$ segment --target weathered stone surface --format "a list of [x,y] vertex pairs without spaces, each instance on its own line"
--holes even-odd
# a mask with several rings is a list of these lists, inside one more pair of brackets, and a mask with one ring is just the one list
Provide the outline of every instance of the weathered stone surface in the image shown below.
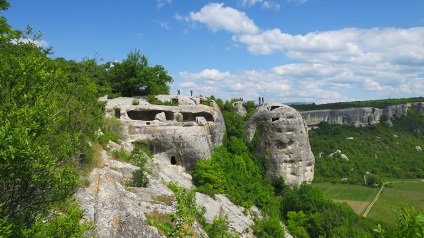
[[233,105],[234,108],[236,113],[240,114],[242,116],[246,116],[247,112],[243,105],[244,102],[242,101],[236,101],[238,102],[234,102]]
[[188,168],[192,168],[197,160],[202,159],[207,159],[210,155],[212,148],[221,144],[225,128],[224,120],[221,112],[217,104],[212,102],[210,106],[203,105],[199,105],[196,97],[176,96],[162,95],[157,98],[163,101],[171,101],[178,100],[179,106],[166,106],[149,104],[146,99],[142,97],[138,98],[140,102],[139,105],[132,105],[133,98],[119,98],[107,100],[106,109],[111,112],[109,116],[117,116],[113,113],[119,108],[119,119],[124,123],[128,136],[128,142],[141,144],[150,149],[152,153],[166,153],[170,159],[173,157],[177,164]]
[[278,103],[266,103],[264,106],[260,107],[256,113],[250,118],[246,124],[246,131],[251,141],[256,131],[259,131],[259,150],[267,158],[267,176],[273,181],[277,181],[281,175],[284,179],[286,184],[291,186],[303,183],[309,183],[313,181],[315,159],[311,151],[308,137],[306,124],[299,113],[294,109],[286,105]]
[[205,118],[203,117],[196,117],[196,122],[199,126],[203,126],[207,125],[207,122]]
[[[226,196],[220,195],[215,195],[215,199],[207,195],[199,193],[196,193],[196,199],[198,206],[205,207],[206,211],[205,213],[205,217],[208,223],[212,223],[215,218],[223,217],[227,217],[231,228],[239,235],[242,237],[254,237],[250,235],[254,232],[249,228],[254,225],[253,218],[249,212],[246,216],[243,212],[245,208],[237,206],[230,202]],[[257,215],[260,215],[258,209],[254,207],[251,212]]]
[[154,119],[159,121],[161,122],[165,122],[166,120],[166,116],[164,112],[161,112],[157,114],[156,115]]
[[[165,153],[156,154],[155,158],[148,160],[148,167],[152,173],[149,176],[149,181],[147,187],[128,187],[128,183],[132,178],[132,172],[138,168],[130,164],[111,159],[106,152],[102,151],[100,167],[94,169],[87,178],[91,182],[88,187],[78,189],[76,195],[81,207],[85,210],[84,218],[95,223],[96,227],[94,236],[100,238],[113,238],[124,237],[128,238],[143,237],[162,237],[156,227],[148,225],[146,215],[153,214],[175,214],[177,202],[174,194],[166,185],[166,183],[173,182],[188,189],[193,188],[191,177],[182,166],[170,164]],[[229,221],[229,228],[243,237],[254,237],[250,226],[254,223],[252,215],[243,215],[244,209],[233,204],[223,195],[217,195],[216,200],[197,192],[196,197],[197,206],[206,208],[206,217],[209,223],[220,216],[227,216]],[[208,237],[201,226],[196,221],[191,227],[197,237]],[[252,208],[250,213],[255,212],[260,217],[258,209]]]
[[[126,237],[130,238],[141,237],[161,237],[156,228],[147,225],[144,212],[152,211],[154,204],[143,204],[134,193],[129,192],[123,185],[132,176],[130,171],[137,169],[137,167],[116,161],[110,161],[103,150],[103,159],[104,167],[94,169],[89,176],[90,186],[86,188],[80,188],[76,194],[81,206],[85,211],[85,218],[95,222],[96,226],[95,237]],[[174,212],[173,207],[164,208],[169,213]],[[172,197],[172,192],[168,192]]]
[[394,117],[399,117],[405,115],[411,107],[418,112],[424,113],[424,104],[420,102],[420,103],[405,104],[390,106],[384,109],[375,108],[369,107],[359,108],[355,108],[332,110],[326,110],[304,111],[300,113],[305,120],[309,128],[318,127],[321,122],[327,122],[331,124],[351,125],[360,126],[365,126],[380,123],[380,120],[383,116],[389,120],[385,123],[391,124],[390,118],[391,119]]

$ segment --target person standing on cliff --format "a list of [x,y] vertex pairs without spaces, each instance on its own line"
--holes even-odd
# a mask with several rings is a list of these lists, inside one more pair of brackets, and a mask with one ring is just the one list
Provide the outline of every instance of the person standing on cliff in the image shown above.
[[262,97],[261,101],[262,99],[262,105],[264,105],[264,97]]
[[261,96],[260,98],[259,96],[258,101],[259,106],[261,106]]
[[193,91],[194,90],[190,90],[190,93],[192,97]]
[[177,95],[180,95],[180,89],[177,90]]

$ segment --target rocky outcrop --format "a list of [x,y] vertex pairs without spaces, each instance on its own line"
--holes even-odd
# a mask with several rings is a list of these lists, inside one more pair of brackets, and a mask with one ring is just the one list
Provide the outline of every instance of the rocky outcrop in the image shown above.
[[246,124],[246,130],[250,141],[258,130],[259,138],[259,153],[266,156],[267,176],[273,181],[278,181],[281,175],[284,179],[286,184],[292,186],[312,182],[314,174],[314,169],[315,159],[311,151],[307,131],[307,126],[299,113],[294,109],[286,105],[278,103],[267,103],[258,109],[256,113],[250,118]]
[[245,115],[246,117],[247,111],[243,105],[244,102],[242,101],[237,101],[232,104],[234,109],[235,109],[235,112],[240,115],[244,117]]
[[408,110],[412,108],[417,112],[424,113],[424,103],[413,103],[411,104],[405,104],[390,106],[384,109],[375,108],[371,107],[357,108],[342,109],[332,110],[324,110],[304,111],[300,113],[305,120],[307,124],[309,129],[317,127],[322,122],[327,122],[331,124],[349,125],[360,126],[365,126],[380,123],[382,117],[387,119],[389,123],[393,117],[399,117],[406,114]]
[[[182,166],[169,164],[166,154],[158,153],[153,159],[149,159],[147,165],[151,172],[148,176],[149,181],[146,187],[132,187],[128,185],[132,178],[132,171],[137,170],[138,167],[111,159],[107,152],[102,150],[99,164],[86,179],[90,184],[86,187],[78,189],[76,196],[81,206],[85,210],[84,218],[94,222],[96,226],[93,236],[99,238],[125,237],[129,238],[148,237],[155,238],[164,237],[156,227],[150,225],[149,221],[164,220],[160,217],[169,217],[176,213],[177,200],[174,194],[166,184],[170,182],[177,183],[187,189],[193,188],[191,177]],[[217,195],[215,199],[203,194],[196,193],[196,203],[198,207],[205,207],[207,221],[211,223],[215,218],[227,216],[230,229],[241,237],[254,237],[250,226],[254,224],[253,219],[250,213],[260,216],[259,211],[254,209],[245,216],[243,208],[235,205],[222,195]],[[208,237],[199,223],[195,221],[189,229],[194,232],[194,237]]]
[[[210,106],[200,104],[199,98],[183,96],[174,96],[162,95],[157,98],[163,101],[169,101],[178,102],[178,106],[172,106],[154,105],[150,104],[143,98],[121,98],[111,99],[106,101],[106,108],[109,112],[109,116],[114,116],[120,119],[125,126],[128,136],[128,142],[134,143],[138,143],[149,149],[153,154],[160,153],[167,153],[170,163],[177,164],[189,169],[193,167],[197,160],[209,158],[212,148],[221,144],[225,128],[224,120],[221,112],[217,104],[212,102]],[[137,99],[137,103],[133,102]]]

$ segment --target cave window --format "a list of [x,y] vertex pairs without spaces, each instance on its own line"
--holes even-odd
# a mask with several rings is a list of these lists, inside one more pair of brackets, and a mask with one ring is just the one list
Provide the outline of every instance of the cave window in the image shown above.
[[279,120],[278,116],[277,118],[272,118],[272,122],[277,121]]
[[177,163],[177,161],[174,155],[173,157],[172,155],[171,159],[171,163],[172,165],[176,165]]

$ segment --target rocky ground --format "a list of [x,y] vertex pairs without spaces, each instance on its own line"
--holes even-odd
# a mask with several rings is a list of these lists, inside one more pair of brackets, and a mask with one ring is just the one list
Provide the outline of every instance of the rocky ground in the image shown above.
[[[149,160],[148,167],[150,168],[149,181],[146,187],[131,187],[127,185],[132,178],[132,172],[138,168],[130,164],[112,159],[109,152],[102,150],[99,166],[92,171],[87,178],[91,185],[77,190],[77,197],[85,211],[86,219],[94,221],[96,225],[96,237],[165,237],[156,227],[148,225],[146,216],[157,214],[176,214],[176,199],[174,193],[165,185],[172,181],[188,189],[193,188],[191,177],[183,167],[171,164],[168,157],[157,154],[154,158]],[[217,195],[215,199],[204,194],[196,193],[197,206],[206,208],[205,219],[211,223],[215,217],[224,216],[228,217],[230,228],[241,237],[253,237],[251,227],[254,223],[250,212],[246,213],[245,209],[234,205],[223,195]],[[208,237],[199,224],[195,223],[192,228],[197,237]],[[252,213],[258,211],[253,208]]]

